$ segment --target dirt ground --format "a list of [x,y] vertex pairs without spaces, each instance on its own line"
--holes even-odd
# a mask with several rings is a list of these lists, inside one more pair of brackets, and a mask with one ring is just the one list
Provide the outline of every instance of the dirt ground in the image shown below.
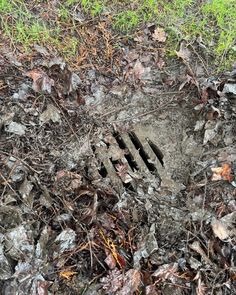
[[210,78],[204,70],[204,66],[195,56],[191,59],[166,60],[166,65],[162,67],[156,53],[146,48],[141,51],[133,46],[124,45],[124,51],[117,50],[120,69],[115,62],[111,67],[98,68],[92,65],[87,68],[72,68],[60,58],[44,54],[41,47],[30,61],[8,49],[0,53],[0,191],[1,195],[0,218],[0,276],[1,294],[120,294],[172,295],[189,294],[236,294],[236,258],[235,254],[236,186],[234,175],[236,168],[236,75],[235,70]]

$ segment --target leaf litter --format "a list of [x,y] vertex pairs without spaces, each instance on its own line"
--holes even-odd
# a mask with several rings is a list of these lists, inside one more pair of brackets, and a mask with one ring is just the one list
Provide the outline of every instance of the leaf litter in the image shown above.
[[[107,24],[93,30],[88,28],[93,38],[87,45],[87,56],[77,62],[82,67],[72,69],[60,58],[51,56],[48,48],[37,45],[35,49],[40,56],[39,60],[32,59],[32,69],[12,55],[8,55],[9,63],[15,66],[2,69],[5,82],[12,91],[4,89],[1,101],[0,182],[1,187],[0,284],[6,294],[42,294],[137,294],[141,292],[148,294],[190,294],[191,290],[197,294],[207,294],[212,291],[227,294],[235,293],[235,189],[235,127],[235,76],[234,72],[215,77],[204,76],[204,71],[199,70],[202,65],[188,46],[183,41],[176,54],[179,59],[176,72],[167,66],[173,66],[163,52],[167,36],[164,28],[150,26],[137,34],[133,42],[120,44],[125,54],[108,48],[112,42],[108,30],[106,36],[107,43],[101,39]],[[163,124],[166,138],[171,129],[177,128],[177,120],[184,121],[186,104],[189,114],[185,119],[191,121],[183,134],[177,133],[182,138],[181,149],[191,154],[191,161],[187,164],[182,157],[175,171],[168,162],[168,154],[173,153],[176,160],[179,141],[170,136],[170,146],[165,146],[165,167],[175,180],[187,173],[187,180],[177,194],[170,185],[159,186],[154,176],[147,177],[143,171],[131,171],[127,163],[119,162],[121,158],[128,160],[126,149],[115,148],[115,141],[102,135],[113,126],[115,130],[130,131],[133,127],[132,120],[141,114],[142,120],[148,124],[147,118],[152,116],[157,105],[172,99],[167,93],[178,93],[169,106],[170,111],[156,110],[162,121],[175,122],[169,128]],[[101,159],[110,158],[115,175],[119,177],[126,189],[122,194],[112,183],[111,177],[104,168]],[[97,57],[103,52],[92,52],[97,45],[108,50],[102,62]],[[181,104],[182,116],[178,118],[175,106]],[[8,79],[17,74],[22,81]],[[200,145],[201,153],[196,151]],[[195,156],[189,152],[195,150]],[[119,119],[121,124],[114,124]],[[169,148],[174,145],[174,151]]]

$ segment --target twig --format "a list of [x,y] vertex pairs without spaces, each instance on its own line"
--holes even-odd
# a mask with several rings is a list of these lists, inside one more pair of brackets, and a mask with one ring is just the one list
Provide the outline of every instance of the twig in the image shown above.
[[2,150],[0,150],[0,154],[1,153],[8,156],[13,157],[17,160],[21,162],[23,164],[29,169],[33,172],[38,173],[36,174],[41,174],[42,172],[43,171],[38,171],[36,170],[25,161],[21,159],[13,154],[11,154]]
[[62,109],[55,99],[52,97],[51,98],[56,105],[60,110],[62,114],[62,115],[67,123],[68,127],[69,127],[73,134],[76,138],[79,143],[80,143],[79,138],[77,134],[74,130],[69,121],[65,115]]
[[140,118],[150,114],[152,114],[163,109],[169,105],[169,104],[173,102],[174,99],[171,99],[171,100],[159,106],[159,107],[149,111],[139,114],[138,114],[134,116],[118,120],[115,120],[110,123],[113,123],[119,122],[135,119]]
[[201,62],[206,72],[207,76],[210,76],[209,72],[206,66],[204,61],[197,51],[195,49],[193,45],[191,43],[190,45],[195,54]]
[[[131,103],[129,104],[128,104],[119,108],[109,111],[106,113],[102,115],[101,114],[101,118],[105,117],[112,114],[116,112],[118,112],[128,107],[130,108],[131,107],[137,107]],[[167,92],[155,93],[155,97],[158,96],[166,95],[170,95],[181,94],[185,92],[183,91],[171,91]],[[154,97],[154,95],[148,94],[150,97]]]
[[8,186],[15,194],[15,191],[10,184],[8,180],[4,177],[2,173],[0,171],[0,177],[4,180],[5,184],[4,191],[3,189],[2,195],[2,197],[5,191],[5,187]]

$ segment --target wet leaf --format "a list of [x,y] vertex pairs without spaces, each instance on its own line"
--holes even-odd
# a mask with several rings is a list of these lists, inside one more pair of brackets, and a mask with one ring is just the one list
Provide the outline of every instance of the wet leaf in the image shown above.
[[152,285],[148,285],[145,289],[145,294],[148,295],[159,295],[159,294],[156,289],[156,285],[154,284]]
[[204,283],[202,281],[200,277],[201,276],[199,276],[196,289],[196,295],[205,295],[206,293],[207,288],[206,287]]
[[123,287],[118,293],[117,291],[117,295],[121,295],[134,294],[134,292],[137,292],[141,283],[141,275],[139,271],[140,270],[133,269],[131,269],[125,273],[123,280]]
[[114,259],[119,266],[120,268],[124,268],[126,266],[126,262],[124,258],[118,253],[115,243],[110,239],[105,236],[102,230],[100,230],[100,234],[104,242],[104,246],[110,251]]
[[137,61],[134,66],[133,71],[134,77],[138,79],[141,79],[142,75],[145,73],[145,69],[140,61]]
[[168,279],[172,281],[174,280],[176,276],[174,275],[178,273],[178,264],[176,263],[172,263],[170,264],[165,264],[160,266],[152,275],[153,276],[158,278],[164,281]]
[[117,173],[124,183],[128,183],[132,181],[132,179],[130,175],[128,173],[128,165],[126,164],[116,164],[115,166],[117,170]]
[[12,268],[10,263],[6,257],[5,258],[4,251],[4,244],[3,246],[4,237],[1,233],[0,235],[0,280],[7,280],[11,278],[12,274]]
[[37,284],[37,291],[38,295],[48,295],[48,288],[50,284],[48,283],[50,282],[44,281],[38,281]]
[[10,124],[5,127],[5,130],[10,133],[13,133],[20,136],[24,135],[26,130],[26,127],[22,124],[15,122],[11,122]]
[[210,143],[215,137],[217,135],[217,131],[216,133],[215,129],[206,129],[204,135],[203,145],[207,144],[210,140]]
[[234,177],[233,178],[232,172],[231,165],[227,163],[226,163],[221,167],[211,168],[211,169],[213,173],[212,177],[212,181],[225,180],[229,181],[229,182],[233,181]]
[[123,281],[123,277],[121,271],[116,268],[112,270],[111,270],[107,276],[102,278],[101,279],[102,286],[106,293],[104,294],[109,294],[109,292],[115,292],[121,288],[122,286]]
[[54,80],[48,77],[48,75],[41,69],[34,69],[26,73],[26,76],[30,77],[33,81],[33,85],[32,87],[35,92],[46,92],[51,93],[51,89],[53,85],[54,87]]
[[152,36],[154,40],[158,41],[159,42],[164,43],[166,41],[166,37],[167,37],[165,32],[163,28],[157,27],[154,32]]
[[146,77],[144,76],[146,75],[150,72],[150,68],[148,67],[144,67],[142,63],[138,60],[137,60],[132,70],[131,71],[132,76],[133,74],[133,79],[136,80],[140,80]]
[[53,254],[54,258],[58,257],[58,256],[66,251],[74,249],[76,245],[76,237],[77,235],[74,230],[68,228],[64,230],[56,237],[56,238],[54,242],[57,248],[54,252]]
[[106,257],[105,262],[110,269],[114,269],[116,266],[116,261],[113,256],[114,255],[110,254]]
[[79,188],[82,184],[82,176],[79,174],[65,170],[61,170],[57,172],[55,179],[56,181],[54,185],[56,191],[60,192],[61,191],[69,191],[67,192],[73,191]]

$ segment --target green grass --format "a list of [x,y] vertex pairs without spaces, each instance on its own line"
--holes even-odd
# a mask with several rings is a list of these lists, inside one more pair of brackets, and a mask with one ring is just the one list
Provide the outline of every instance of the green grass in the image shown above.
[[140,21],[138,13],[136,11],[128,10],[127,11],[118,13],[114,18],[113,21],[113,28],[120,31],[124,32],[128,32],[133,29],[137,27],[139,25]]
[[94,17],[102,13],[102,12],[104,8],[105,1],[93,0],[95,1],[87,0],[81,0],[81,4],[83,9],[87,12],[88,12]]
[[30,12],[27,8],[24,2],[19,0],[12,1],[4,0],[0,0],[0,6],[1,24],[3,31],[7,37],[9,37],[12,42],[16,44],[20,44],[27,50],[32,44],[36,43],[45,42],[50,40],[50,34],[49,30],[46,26],[40,19],[36,19]]
[[[51,19],[45,21],[41,15],[33,15],[29,3],[22,0],[0,0],[0,20],[3,33],[15,44],[22,45],[27,51],[35,43],[48,44],[53,46],[66,56],[75,56],[78,52],[79,41],[74,33],[76,30],[76,21],[72,19],[71,15],[75,8],[84,13],[85,17],[90,18],[98,17],[104,13],[108,16],[111,21],[111,28],[117,33],[130,35],[140,28],[145,28],[148,23],[155,23],[165,29],[168,34],[168,38],[166,43],[167,51],[172,55],[178,47],[180,41],[184,39],[192,43],[200,36],[206,47],[208,52],[218,65],[220,62],[222,67],[228,67],[236,58],[235,42],[236,36],[236,0],[207,0],[203,1],[185,0],[136,0],[132,1],[126,0],[69,0],[59,1]],[[39,0],[32,2],[38,4],[44,4],[51,1]]]

